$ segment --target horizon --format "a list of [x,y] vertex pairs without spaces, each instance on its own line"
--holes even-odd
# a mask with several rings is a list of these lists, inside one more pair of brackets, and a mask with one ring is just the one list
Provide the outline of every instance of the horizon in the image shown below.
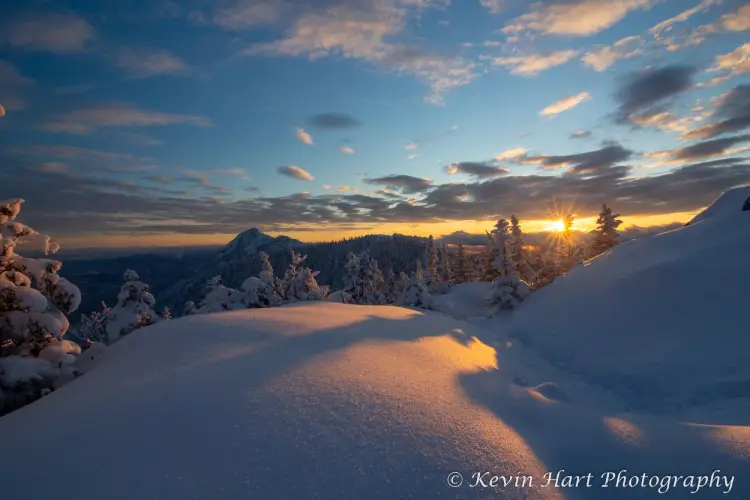
[[574,230],[591,231],[602,203],[621,215],[624,228],[657,228],[687,222],[728,188],[750,183],[750,125],[749,6],[740,0],[630,0],[616,4],[603,0],[504,1],[398,0],[253,1],[230,0],[214,6],[199,0],[97,5],[77,0],[48,2],[36,0],[0,9],[0,163],[0,199],[25,198],[19,221],[57,240],[64,250],[208,247],[222,245],[250,227],[310,243],[374,234],[403,234],[441,238],[459,231],[481,235],[499,219],[517,215],[526,233],[544,233],[564,212],[576,215]]

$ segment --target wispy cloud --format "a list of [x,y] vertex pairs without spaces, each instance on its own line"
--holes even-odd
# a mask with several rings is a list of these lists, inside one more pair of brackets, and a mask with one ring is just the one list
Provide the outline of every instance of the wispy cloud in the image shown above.
[[419,143],[415,141],[411,141],[404,145],[404,149],[407,150],[415,150],[419,148]]
[[561,65],[571,60],[577,53],[575,50],[561,50],[563,51],[552,52],[544,54],[534,54],[523,56],[501,57],[492,58],[482,57],[485,59],[490,59],[491,63],[496,66],[502,66],[511,68],[511,74],[523,76],[536,76],[541,72],[556,66]]
[[495,156],[495,161],[502,161],[514,159],[524,156],[528,151],[524,148],[519,147],[517,148],[509,149],[502,152]]
[[295,131],[296,137],[299,141],[307,145],[313,145],[313,140],[311,135],[303,129],[298,127]]
[[700,84],[700,86],[708,86],[718,84],[740,75],[750,72],[750,43],[745,43],[729,53],[719,55],[715,57],[713,66],[709,71],[716,72],[722,72],[723,74],[715,77],[707,82]]
[[277,172],[282,175],[288,176],[297,180],[308,181],[312,181],[314,178],[310,173],[303,169],[299,167],[295,166],[277,166]]
[[354,149],[350,147],[345,146],[340,148],[340,152],[343,154],[354,154],[355,152],[355,150]]
[[325,129],[346,129],[359,127],[360,123],[359,120],[349,115],[341,113],[323,113],[311,117],[310,122],[314,127]]
[[8,43],[13,46],[29,50],[42,51],[61,54],[67,54],[84,52],[89,49],[89,45],[96,37],[95,29],[83,18],[70,14],[46,13],[33,18],[20,21],[15,23],[10,26],[6,35]]
[[583,56],[582,61],[597,71],[605,71],[619,60],[629,59],[647,54],[659,48],[674,52],[683,48],[702,44],[708,34],[716,33],[719,26],[713,25],[704,25],[689,31],[678,31],[673,28],[676,24],[683,23],[695,15],[703,12],[714,6],[719,5],[722,0],[702,0],[697,5],[655,25],[641,35],[625,37],[608,46],[601,46],[592,49]]
[[480,0],[480,4],[485,8],[492,14],[498,14],[502,11],[506,4],[506,0]]
[[694,67],[682,65],[673,65],[657,68],[650,68],[629,74],[621,82],[614,98],[619,102],[616,120],[621,123],[636,123],[648,117],[664,111],[664,107],[680,94],[691,88],[693,78],[696,72]]
[[683,139],[701,139],[712,138],[727,134],[735,133],[750,128],[750,84],[737,85],[734,89],[723,94],[714,100],[715,109],[711,114],[716,118],[712,123],[696,128],[687,132],[683,135]]
[[123,49],[118,53],[117,60],[117,66],[137,77],[143,78],[160,75],[176,75],[185,74],[188,69],[187,65],[180,59],[166,50],[140,49]]
[[581,138],[585,138],[590,136],[593,134],[589,131],[585,130],[578,130],[573,132],[570,136],[571,139]]
[[526,32],[536,32],[547,35],[590,36],[610,27],[621,20],[632,10],[648,8],[655,0],[619,0],[615,2],[608,0],[552,0],[532,4],[529,12],[513,20],[503,28],[503,32],[510,35]]
[[343,185],[339,186],[323,185],[323,189],[330,190],[340,192],[356,192],[357,190],[356,188],[349,186]]
[[461,174],[465,174],[473,176],[477,178],[491,178],[506,175],[510,172],[507,168],[500,167],[490,162],[457,162],[446,166],[445,171],[450,175]]
[[220,24],[236,29],[245,26],[274,23],[283,19],[280,12],[284,12],[283,21],[291,20],[291,25],[283,38],[271,42],[255,44],[242,51],[246,55],[286,56],[291,57],[306,56],[312,60],[332,56],[364,60],[385,70],[412,75],[426,82],[431,90],[425,99],[434,104],[442,104],[444,94],[450,89],[467,84],[478,76],[477,65],[472,61],[459,57],[430,52],[416,45],[396,44],[385,40],[403,33],[409,12],[437,5],[445,5],[444,0],[381,0],[376,2],[356,2],[324,3],[304,9],[287,2],[238,3],[231,16],[234,21],[228,23],[225,17],[221,17]]
[[114,127],[161,126],[177,124],[184,124],[198,126],[211,126],[212,122],[208,118],[192,115],[175,114],[145,110],[129,103],[109,103],[77,109],[44,124],[44,129],[53,132],[58,132],[78,134],[84,134],[89,133],[98,128]]
[[392,175],[375,178],[365,178],[364,183],[372,185],[380,185],[391,190],[399,191],[410,194],[424,192],[432,187],[430,179],[422,178],[402,174],[398,175]]
[[557,101],[543,108],[539,113],[542,116],[553,116],[573,108],[577,106],[586,100],[590,99],[590,93],[585,91],[580,93]]

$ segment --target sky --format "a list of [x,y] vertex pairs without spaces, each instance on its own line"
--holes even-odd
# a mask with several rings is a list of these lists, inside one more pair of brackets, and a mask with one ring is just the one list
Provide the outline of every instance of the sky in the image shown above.
[[575,214],[579,230],[589,230],[603,202],[621,214],[626,226],[656,226],[685,221],[728,188],[750,182],[750,5],[735,0],[314,0],[112,0],[3,2],[0,15],[0,198],[26,199],[19,220],[71,247],[222,244],[250,226],[309,242],[371,233],[435,234],[482,233],[499,218],[519,217],[527,231],[544,231],[563,211]]

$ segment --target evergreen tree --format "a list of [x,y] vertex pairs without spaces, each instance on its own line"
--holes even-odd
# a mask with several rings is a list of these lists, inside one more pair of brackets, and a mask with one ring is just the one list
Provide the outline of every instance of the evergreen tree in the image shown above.
[[89,315],[81,315],[79,330],[79,336],[86,341],[107,343],[107,337],[106,326],[112,318],[111,309],[102,301],[102,311],[94,311]]
[[498,276],[492,283],[491,293],[488,302],[488,304],[493,314],[504,309],[514,309],[531,294],[531,290],[527,283],[523,281],[517,276]]
[[338,294],[334,300],[344,302],[350,299],[353,304],[376,305],[388,303],[388,289],[385,278],[379,267],[378,262],[372,258],[368,252],[364,251],[357,256],[352,253],[349,254],[346,269],[347,273],[344,282],[344,286],[341,292],[346,295]]
[[491,233],[488,233],[492,255],[492,260],[491,264],[492,270],[492,277],[503,276],[516,275],[515,262],[511,260],[510,251],[511,242],[510,231],[510,226],[507,220],[503,219],[499,219]]
[[409,307],[418,307],[426,309],[430,309],[432,304],[432,300],[430,292],[423,280],[424,277],[420,261],[418,259],[416,270],[411,279],[408,280],[402,292],[397,301],[397,305]]
[[426,266],[423,272],[424,276],[423,280],[430,290],[437,291],[440,285],[441,280],[438,265],[439,262],[437,249],[432,235],[430,234],[425,252],[425,260]]
[[197,309],[195,303],[192,301],[187,301],[184,305],[183,311],[183,315],[186,316],[196,314]]
[[464,283],[472,280],[472,275],[471,262],[467,257],[463,243],[459,240],[458,244],[455,269],[455,283]]
[[511,217],[510,242],[510,250],[509,248],[510,259],[512,263],[511,267],[512,275],[520,277],[523,281],[530,282],[534,274],[527,260],[524,250],[524,243],[523,232],[520,226],[518,218],[513,214]]
[[63,263],[45,258],[38,259],[25,257],[14,253],[18,244],[33,244],[45,255],[58,252],[59,247],[50,237],[41,234],[16,220],[24,200],[12,199],[0,202],[0,415],[6,413],[35,400],[72,378],[80,371],[76,368],[77,356],[82,352],[78,345],[63,338],[70,326],[67,316],[77,309],[81,300],[80,292],[77,287],[58,274]]
[[609,250],[618,244],[619,235],[617,228],[624,222],[618,218],[621,214],[614,214],[611,208],[604,205],[596,223],[598,227],[590,232],[593,237],[590,248],[590,257],[596,256]]
[[281,284],[281,295],[283,299],[291,302],[317,300],[324,300],[328,293],[328,288],[319,286],[315,278],[318,273],[306,267],[300,267],[302,263],[306,260],[306,256],[300,256],[292,248],[291,253],[291,262],[286,272],[283,280]]
[[478,267],[478,276],[480,281],[484,281],[491,282],[496,276],[496,271],[494,267],[494,262],[495,258],[492,239],[491,235],[488,232],[488,241],[482,254],[479,261],[480,267]]
[[446,242],[443,242],[441,248],[441,256],[440,275],[443,283],[450,283],[453,279],[453,274],[452,269],[450,263],[450,259],[447,244]]
[[172,314],[170,309],[166,306],[163,309],[162,314],[162,316],[161,314],[163,320],[167,321],[172,319]]
[[126,335],[139,328],[151,325],[159,320],[158,314],[154,311],[155,299],[149,291],[149,286],[141,281],[139,276],[134,270],[126,270],[123,276],[125,282],[122,286],[117,298],[117,302],[110,312],[110,318],[106,325],[107,337],[106,343],[110,344],[116,341],[122,336]]

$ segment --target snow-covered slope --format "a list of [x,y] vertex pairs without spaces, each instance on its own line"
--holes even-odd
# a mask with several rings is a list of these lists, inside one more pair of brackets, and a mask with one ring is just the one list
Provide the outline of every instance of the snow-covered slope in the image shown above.
[[[423,313],[395,307],[310,303],[271,309],[238,311],[178,319],[139,330],[110,347],[94,370],[39,401],[0,419],[0,494],[1,498],[30,500],[239,499],[389,499],[478,498],[545,499],[662,498],[657,487],[602,487],[605,473],[628,469],[627,477],[646,475],[669,481],[665,475],[736,475],[734,482],[702,487],[696,497],[683,482],[669,487],[669,498],[728,498],[722,492],[731,489],[732,498],[749,498],[750,482],[746,478],[750,433],[747,428],[692,426],[659,419],[606,414],[577,406],[579,395],[549,383],[530,390],[513,384],[514,358],[512,348],[495,349],[479,341],[487,332],[437,313]],[[590,486],[557,490],[546,486],[545,473],[591,475]],[[473,487],[478,472],[488,485],[492,476],[509,476],[510,486]],[[533,486],[515,487],[518,474],[531,477]]]
[[747,361],[750,344],[748,321],[750,274],[750,212],[740,210],[745,198],[750,195],[750,188],[728,191],[689,226],[655,236],[629,241],[577,268],[533,296],[510,322],[510,334],[533,348],[557,365],[582,375],[588,381],[613,390],[626,397],[633,408],[660,411],[673,411],[741,398],[750,417],[750,365]]

